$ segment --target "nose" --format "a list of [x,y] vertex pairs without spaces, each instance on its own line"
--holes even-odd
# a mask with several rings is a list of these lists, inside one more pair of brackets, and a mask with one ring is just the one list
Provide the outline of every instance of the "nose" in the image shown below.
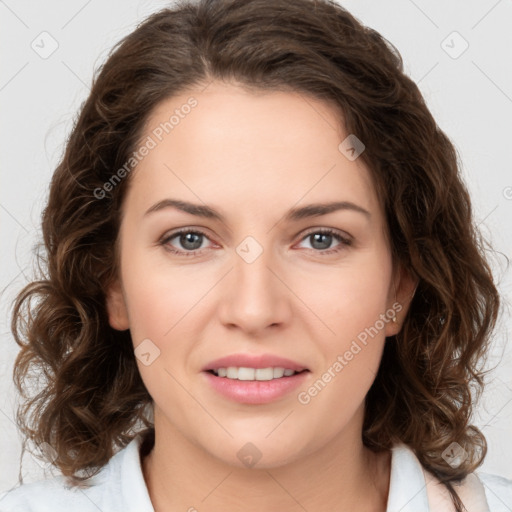
[[234,251],[233,258],[233,270],[225,277],[220,293],[220,303],[218,311],[221,322],[228,328],[237,328],[248,334],[255,336],[262,334],[271,327],[275,329],[282,327],[290,321],[291,315],[291,306],[290,301],[292,294],[286,285],[286,279],[280,270],[280,266],[274,261],[270,250],[265,250],[253,261],[249,258],[245,258],[244,254]]

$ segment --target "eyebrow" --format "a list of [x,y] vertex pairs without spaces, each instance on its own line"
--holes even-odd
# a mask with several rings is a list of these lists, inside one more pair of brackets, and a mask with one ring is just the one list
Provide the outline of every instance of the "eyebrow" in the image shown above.
[[[289,221],[297,221],[306,218],[325,215],[333,212],[343,210],[354,211],[363,214],[369,219],[371,215],[369,211],[358,205],[349,201],[337,201],[339,202],[317,203],[290,209],[285,215],[284,220]],[[205,218],[214,219],[226,224],[226,220],[223,215],[213,208],[206,205],[195,204],[186,201],[171,199],[164,199],[154,204],[145,212],[144,217],[154,212],[160,211],[167,208],[174,208],[189,214]]]

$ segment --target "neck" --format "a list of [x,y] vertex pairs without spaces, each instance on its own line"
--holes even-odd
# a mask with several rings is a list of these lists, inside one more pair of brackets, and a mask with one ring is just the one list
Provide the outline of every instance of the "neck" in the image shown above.
[[320,450],[286,464],[261,469],[236,467],[214,457],[199,446],[191,442],[169,423],[155,415],[155,443],[153,449],[142,461],[143,472],[155,512],[175,510],[204,510],[230,512],[242,509],[247,512],[258,512],[262,509],[290,512],[309,510],[320,512],[336,510],[356,510],[360,512],[385,512],[389,486],[391,452],[373,453],[363,445],[357,431],[344,433],[326,443]]

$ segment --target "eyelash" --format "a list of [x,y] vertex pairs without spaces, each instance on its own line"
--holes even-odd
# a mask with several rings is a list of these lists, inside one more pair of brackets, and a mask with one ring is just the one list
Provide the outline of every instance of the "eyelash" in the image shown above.
[[[344,237],[338,233],[338,232],[328,228],[317,228],[311,231],[310,231],[303,236],[301,242],[310,236],[318,233],[331,235],[341,243],[333,249],[320,250],[308,249],[321,255],[326,255],[340,252],[342,250],[346,247],[352,245],[352,240]],[[194,230],[186,228],[174,232],[167,236],[164,236],[158,243],[170,252],[177,255],[186,257],[193,256],[202,251],[202,249],[191,251],[180,251],[168,245],[170,241],[179,235],[185,233],[189,234],[189,233],[201,235],[209,239],[206,233],[200,230]]]

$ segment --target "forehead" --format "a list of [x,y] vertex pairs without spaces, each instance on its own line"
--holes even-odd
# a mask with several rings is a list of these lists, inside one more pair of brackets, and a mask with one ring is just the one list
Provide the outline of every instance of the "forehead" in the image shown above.
[[140,140],[150,142],[151,148],[135,167],[129,194],[145,201],[162,198],[167,194],[212,202],[219,205],[231,203],[252,211],[249,206],[265,208],[277,203],[291,205],[301,202],[348,199],[358,201],[365,209],[379,209],[378,203],[368,169],[361,159],[349,160],[339,146],[349,134],[345,133],[340,110],[330,104],[296,92],[270,91],[256,91],[233,85],[213,82],[204,89],[192,89],[161,102],[149,116]]

